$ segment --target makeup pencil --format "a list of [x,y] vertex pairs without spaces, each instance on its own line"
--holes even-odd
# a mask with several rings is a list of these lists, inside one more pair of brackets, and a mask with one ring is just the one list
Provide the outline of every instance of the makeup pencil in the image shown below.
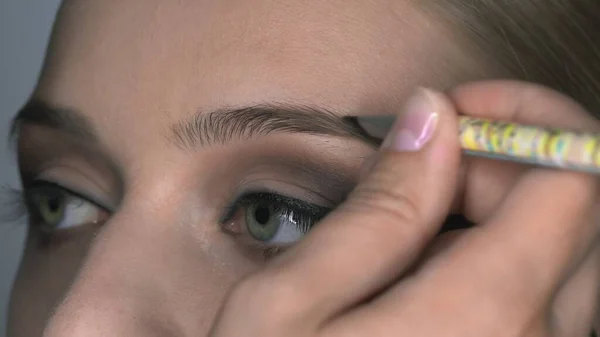
[[[468,155],[511,161],[553,168],[587,172],[596,174],[600,174],[600,134],[554,129],[513,123],[479,119],[461,116],[459,120],[459,126],[458,135],[462,149]],[[357,126],[370,137],[377,139],[383,139],[393,125],[397,116],[358,116],[348,117],[347,120]]]

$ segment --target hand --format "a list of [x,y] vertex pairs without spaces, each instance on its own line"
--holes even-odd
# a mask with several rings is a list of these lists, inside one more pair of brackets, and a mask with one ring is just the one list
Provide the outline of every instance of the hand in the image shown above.
[[[215,337],[260,336],[264,337],[429,336],[589,336],[595,310],[599,280],[598,215],[594,211],[598,190],[596,177],[579,173],[527,167],[510,163],[475,159],[462,160],[457,137],[457,111],[472,116],[567,128],[597,130],[600,126],[580,106],[560,94],[529,84],[510,82],[486,82],[462,86],[445,95],[428,91],[415,96],[403,113],[400,124],[381,150],[375,163],[344,204],[322,221],[307,237],[273,261],[269,266],[239,283],[231,293],[214,325],[211,335]],[[436,237],[443,221],[452,208],[477,224],[474,228],[446,237]]]

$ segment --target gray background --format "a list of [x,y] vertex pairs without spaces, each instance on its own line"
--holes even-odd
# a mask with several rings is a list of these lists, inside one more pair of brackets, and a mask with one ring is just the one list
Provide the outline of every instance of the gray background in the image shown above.
[[[60,0],[0,0],[0,184],[18,188],[18,177],[14,157],[8,148],[7,139],[7,129],[11,118],[29,96],[35,84],[43,60],[48,38]],[[21,223],[8,223],[6,219],[0,219],[0,336],[5,335],[6,325],[7,303],[12,282],[20,259],[25,231],[25,226]],[[5,217],[4,209],[0,209],[1,214]]]

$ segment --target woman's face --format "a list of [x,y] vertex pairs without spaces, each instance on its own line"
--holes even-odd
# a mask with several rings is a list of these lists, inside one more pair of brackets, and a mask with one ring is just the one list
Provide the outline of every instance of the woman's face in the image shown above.
[[441,88],[478,76],[471,62],[459,62],[461,53],[449,40],[448,33],[406,0],[358,1],[343,0],[285,1],[238,0],[228,1],[89,1],[68,1],[61,11],[46,64],[34,100],[19,114],[19,161],[31,222],[25,254],[12,297],[9,334],[16,337],[41,335],[44,328],[46,336],[204,336],[227,291],[239,279],[260,267],[281,248],[296,242],[321,216],[340,202],[355,183],[362,160],[374,151],[339,120],[342,115],[394,113],[415,86],[424,85]]

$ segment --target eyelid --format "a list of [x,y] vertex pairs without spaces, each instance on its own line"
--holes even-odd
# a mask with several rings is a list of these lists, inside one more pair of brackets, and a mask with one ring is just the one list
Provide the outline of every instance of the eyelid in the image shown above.
[[283,193],[266,188],[261,189],[247,190],[244,192],[239,194],[231,199],[231,201],[224,207],[224,211],[219,219],[219,223],[226,223],[235,213],[239,208],[244,206],[245,201],[253,201],[252,196],[263,195],[269,195],[276,198],[286,199],[296,204],[303,204],[311,208],[327,209],[328,210],[332,209],[332,207],[320,205],[300,198],[287,195]]
[[24,188],[32,183],[39,180],[52,182],[71,191],[83,196],[106,209],[114,210],[121,201],[123,193],[123,183],[121,177],[121,172],[115,170],[102,151],[92,148],[80,143],[72,144],[72,141],[65,140],[63,135],[52,133],[47,129],[41,128],[35,134],[24,139],[25,143],[20,145],[19,154],[19,166]]
[[54,188],[59,190],[74,197],[84,200],[98,207],[107,212],[112,214],[114,211],[109,207],[95,198],[89,196],[61,183],[43,179],[34,180],[23,188],[26,192],[34,190],[37,188]]
[[[285,160],[281,158],[271,157],[269,164],[255,166],[254,170],[259,176],[266,173],[262,172],[269,172],[269,176],[264,179],[268,184],[281,184],[285,186],[291,186],[292,188],[308,192],[324,202],[334,205],[338,203],[345,198],[345,195],[351,191],[355,185],[358,177],[355,173],[350,171],[342,172],[336,169],[332,169],[327,165],[320,165],[316,163],[300,162],[293,160]],[[252,179],[252,175],[248,175],[248,178]],[[254,180],[248,180],[253,184]],[[322,187],[326,185],[326,189]]]
[[272,175],[266,176],[250,174],[238,182],[238,185],[231,199],[237,199],[245,194],[258,193],[268,193],[282,196],[293,199],[299,200],[322,207],[334,207],[339,203],[334,200],[338,197],[324,195],[319,191],[315,191],[311,185],[304,184],[301,180],[294,179],[283,176]]

